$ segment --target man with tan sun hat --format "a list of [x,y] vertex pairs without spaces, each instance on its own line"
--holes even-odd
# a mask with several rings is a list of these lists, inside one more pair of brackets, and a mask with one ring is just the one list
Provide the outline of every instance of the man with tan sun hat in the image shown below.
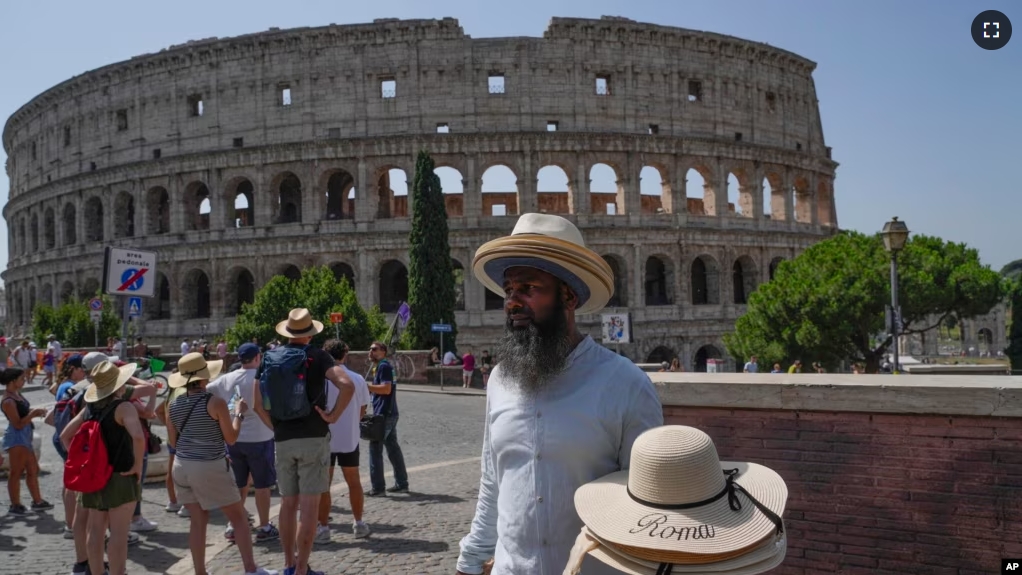
[[[285,558],[285,575],[322,575],[308,565],[318,522],[318,508],[321,494],[329,490],[330,445],[329,424],[336,422],[354,395],[354,384],[342,368],[336,365],[332,356],[317,346],[310,345],[314,337],[323,331],[323,323],[312,318],[308,309],[295,308],[275,328],[289,342],[266,352],[256,374],[258,385],[253,386],[253,407],[260,417],[271,421],[274,433],[278,489],[282,498],[279,520],[279,532]],[[327,385],[335,385],[339,394],[333,407],[327,405]]]
[[578,536],[563,575],[576,575],[586,554],[621,572],[633,575],[670,575],[704,573],[727,575],[753,575],[773,569],[783,561],[787,549],[782,515],[789,495],[785,483],[775,471],[753,462],[720,462],[713,442],[707,434],[695,428],[683,426],[664,426],[645,432],[634,443],[630,469],[612,473],[580,487],[575,494],[575,508],[585,524]]
[[469,534],[461,540],[458,574],[481,574],[492,557],[492,575],[558,573],[563,569],[582,522],[571,503],[576,489],[589,481],[629,466],[632,444],[642,432],[663,424],[662,407],[649,377],[632,362],[597,343],[577,326],[578,316],[598,313],[608,302],[614,291],[614,274],[604,259],[586,246],[581,233],[569,220],[559,216],[532,213],[521,215],[511,235],[488,242],[477,250],[473,265],[474,274],[488,289],[504,297],[506,318],[503,335],[495,349],[497,363],[489,377],[482,455],[482,469],[478,504]]

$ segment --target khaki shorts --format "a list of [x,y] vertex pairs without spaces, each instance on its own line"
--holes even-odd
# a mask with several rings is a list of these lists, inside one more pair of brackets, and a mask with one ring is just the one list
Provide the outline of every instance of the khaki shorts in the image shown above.
[[275,452],[278,490],[281,496],[319,495],[329,490],[330,440],[329,436],[323,437],[293,439],[275,443]]
[[240,493],[225,458],[211,461],[185,460],[175,457],[172,473],[178,501],[182,505],[198,503],[204,511],[219,509],[241,501]]

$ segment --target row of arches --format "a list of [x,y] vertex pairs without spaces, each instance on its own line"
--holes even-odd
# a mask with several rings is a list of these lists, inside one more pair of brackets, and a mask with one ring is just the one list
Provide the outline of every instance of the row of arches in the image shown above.
[[[609,163],[594,163],[578,177],[583,168],[561,162],[542,166],[524,181],[508,164],[494,163],[483,170],[478,182],[470,182],[456,166],[439,164],[436,170],[443,186],[448,216],[513,216],[526,209],[548,213],[620,215],[636,211],[646,214],[685,213],[708,216],[761,217],[807,223],[816,222],[833,225],[833,192],[830,179],[801,174],[792,176],[781,167],[745,167],[713,169],[697,161],[683,172],[683,177],[672,182],[669,169],[660,165],[647,165],[638,170],[635,182]],[[367,216],[382,219],[407,217],[410,213],[408,172],[391,164],[378,169],[367,185],[371,193],[360,196],[353,173],[341,168],[323,170],[311,187],[294,171],[280,171],[258,190],[254,179],[242,175],[229,179],[217,196],[204,181],[194,180],[183,185],[179,194],[163,186],[153,186],[138,195],[121,189],[108,198],[93,193],[80,201],[66,201],[58,206],[37,207],[15,218],[11,226],[12,254],[20,255],[87,242],[178,232],[306,222],[306,210],[319,215],[311,220],[354,219],[357,203],[364,200],[371,209]],[[684,187],[684,195],[673,194],[673,187]],[[523,194],[535,196],[527,205]]]
[[[651,255],[646,258],[640,269],[632,270],[623,257],[607,253],[604,258],[615,274],[615,294],[608,307],[664,306],[677,304],[704,305],[720,304],[722,296],[721,273],[730,273],[732,303],[742,305],[762,281],[770,280],[783,257],[770,261],[767,278],[762,278],[754,259],[746,254],[723,266],[711,255],[698,255],[688,263],[688,301],[678,301],[674,262],[665,255]],[[176,286],[172,286],[167,276],[158,270],[155,276],[156,295],[145,304],[144,316],[153,320],[171,319],[173,287],[179,290],[180,317],[187,319],[219,316],[232,317],[240,313],[244,304],[252,302],[259,285],[252,270],[244,266],[231,266],[222,277],[222,286],[216,286],[205,269],[193,268],[184,273]],[[37,302],[59,303],[95,295],[100,288],[99,279],[90,276],[79,287],[69,280],[61,283],[55,300],[51,283],[43,283],[38,299],[35,284],[25,288],[13,285],[9,292],[9,310],[18,324],[25,324]],[[408,272],[404,263],[394,258],[381,263],[374,279],[376,301],[383,312],[394,312],[408,297]],[[455,309],[466,310],[465,282],[467,277],[462,261],[452,259],[456,297]],[[355,268],[346,262],[335,262],[329,266],[336,279],[357,288]],[[503,309],[504,298],[484,289],[485,295],[483,305],[485,310]],[[286,264],[273,273],[298,281],[302,272],[296,264]],[[642,274],[641,288],[637,293],[632,273]]]
[[690,365],[693,372],[707,372],[709,360],[724,360],[724,354],[718,347],[712,344],[708,344],[700,347],[694,352],[691,358],[691,363],[689,364],[672,349],[666,346],[657,346],[649,353],[645,359],[646,363],[659,364],[664,362],[671,363],[673,359],[679,358],[683,366]]

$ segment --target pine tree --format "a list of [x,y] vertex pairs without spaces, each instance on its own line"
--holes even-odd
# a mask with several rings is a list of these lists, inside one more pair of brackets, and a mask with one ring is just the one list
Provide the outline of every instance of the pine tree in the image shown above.
[[431,323],[445,323],[452,325],[452,332],[444,334],[441,354],[449,350],[454,350],[457,331],[454,313],[456,298],[454,274],[448,239],[449,233],[445,203],[439,178],[434,172],[435,164],[427,151],[423,150],[418,155],[412,193],[412,222],[409,243],[409,305],[411,309],[411,317],[405,331],[405,344],[413,349],[429,349],[440,344],[440,334],[431,331]]

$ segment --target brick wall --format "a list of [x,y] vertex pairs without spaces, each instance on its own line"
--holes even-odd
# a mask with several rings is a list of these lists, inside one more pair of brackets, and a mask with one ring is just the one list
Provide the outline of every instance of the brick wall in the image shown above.
[[898,414],[780,410],[730,409],[707,407],[665,407],[665,423],[694,426],[711,435],[722,459],[750,460],[773,468],[786,480],[790,495],[784,516],[790,544],[785,562],[771,573],[788,575],[817,573],[942,574],[1000,573],[1000,558],[1022,557],[1022,418],[1010,417]]

